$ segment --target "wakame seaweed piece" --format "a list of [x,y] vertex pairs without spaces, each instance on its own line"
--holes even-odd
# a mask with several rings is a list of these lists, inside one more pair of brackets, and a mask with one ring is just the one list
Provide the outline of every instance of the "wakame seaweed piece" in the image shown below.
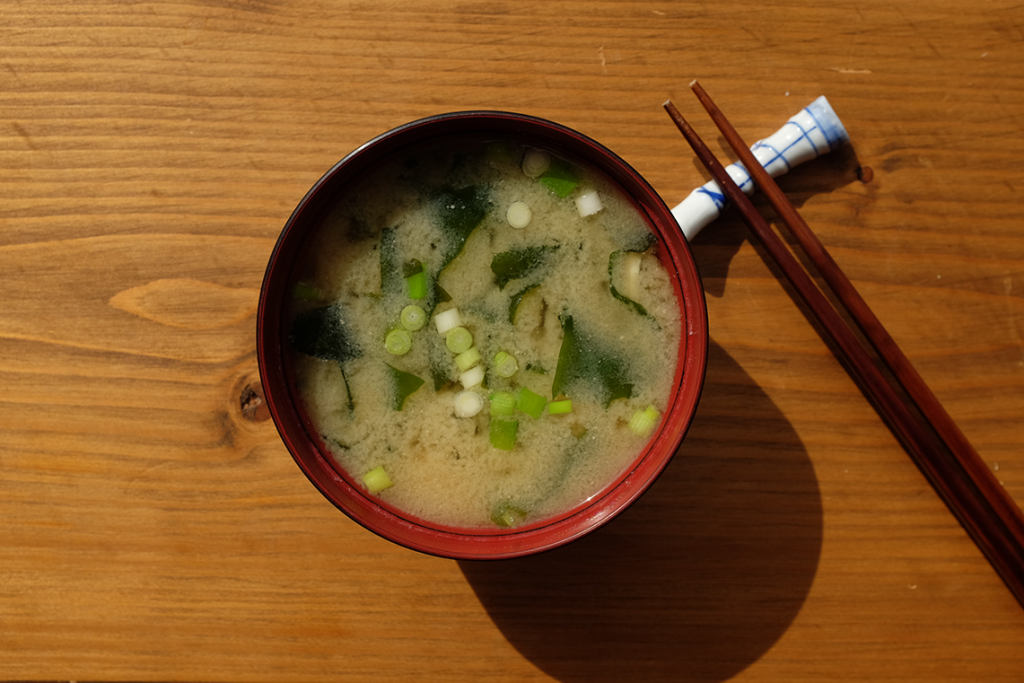
[[326,360],[332,360],[341,363],[361,355],[361,349],[351,337],[341,306],[337,303],[332,305],[310,309],[297,315],[292,325],[289,337],[292,348],[301,353]]
[[552,158],[551,165],[539,178],[540,183],[561,198],[567,197],[579,184],[580,178],[576,170],[566,162],[560,159]]
[[625,362],[595,344],[586,342],[589,337],[579,334],[572,315],[562,315],[561,320],[563,337],[552,387],[552,398],[563,394],[568,395],[572,385],[578,382],[593,383],[598,389],[602,405],[607,408],[614,399],[629,398],[632,394],[633,384],[629,380]]
[[465,175],[465,172],[468,166],[469,154],[462,152],[457,152],[452,155],[451,161],[451,165],[448,172],[448,178],[449,182],[460,177]]
[[393,390],[393,399],[392,406],[393,410],[402,411],[406,399],[423,385],[425,381],[414,374],[397,369],[389,364],[385,363],[389,370],[389,374],[392,380]]
[[448,375],[447,369],[435,363],[431,363],[429,369],[435,393],[439,391],[449,384],[451,380]]
[[350,243],[355,243],[375,237],[374,233],[371,229],[369,224],[364,220],[358,217],[352,217],[349,221],[349,227],[345,234],[346,240]]
[[403,265],[397,247],[398,227],[387,227],[382,230],[380,241],[380,260],[381,294],[398,294],[402,293],[404,285]]
[[563,487],[576,466],[586,458],[586,454],[592,451],[594,445],[577,440],[571,446],[557,453],[551,453],[551,456],[557,459],[557,468],[551,476],[537,482],[528,495],[518,497],[514,502],[506,498],[492,508],[491,521],[503,528],[514,526],[526,520],[531,510],[541,506],[545,501],[556,495]]
[[355,403],[352,395],[349,381],[345,371],[343,362],[337,362],[343,380],[346,403],[346,407],[350,415],[352,414],[355,408]]
[[350,447],[337,439],[326,434],[322,433],[320,435],[322,440],[326,443],[329,443],[342,450],[349,450]]
[[442,303],[451,301],[452,299],[451,295],[438,284],[437,285],[436,280],[433,284],[435,295],[436,300],[435,305],[438,303]]
[[302,282],[297,282],[292,289],[292,296],[296,299],[311,301],[321,301],[326,297],[320,289],[313,285]]
[[484,147],[484,157],[491,165],[504,165],[509,166],[517,163],[511,145],[506,141],[488,141]]
[[423,271],[424,267],[422,262],[417,259],[411,259],[403,264],[402,269],[403,277],[411,277]]
[[644,252],[651,248],[657,244],[657,237],[651,233],[647,233],[646,235],[638,239],[637,245],[631,249],[633,251]]
[[439,392],[454,381],[452,356],[448,351],[443,338],[439,335],[430,335],[428,343],[428,362],[430,378],[435,392]]
[[619,243],[623,251],[641,253],[646,252],[657,244],[657,238],[652,232],[644,232],[641,234],[634,235],[630,237],[622,236],[617,241],[621,240]]
[[559,245],[541,245],[521,248],[495,254],[492,259],[491,269],[495,276],[499,289],[503,289],[510,281],[528,276],[538,270],[545,264],[552,253],[557,250]]
[[441,248],[441,259],[438,273],[453,261],[461,252],[469,236],[484,219],[493,206],[489,198],[489,190],[484,186],[472,185],[456,190],[446,190],[439,193],[434,200],[444,242]]
[[614,298],[626,304],[635,311],[641,315],[650,319],[655,319],[649,313],[644,306],[620,293],[615,286],[615,273],[624,257],[625,252],[621,251],[615,251],[610,254],[608,268],[610,292]]
[[531,284],[511,297],[509,304],[508,317],[509,322],[514,325],[516,316],[518,309],[526,295],[535,289],[539,287],[539,284]]

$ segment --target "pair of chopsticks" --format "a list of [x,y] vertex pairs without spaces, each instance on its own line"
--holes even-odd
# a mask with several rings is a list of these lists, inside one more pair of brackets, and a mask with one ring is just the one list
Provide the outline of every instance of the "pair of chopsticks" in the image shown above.
[[1024,607],[1024,515],[1007,493],[813,232],[702,87],[694,80],[691,88],[754,180],[853,321],[887,367],[897,386],[892,385],[851,329],[802,266],[670,101],[665,102],[665,109],[716,182],[817,319],[833,350],[944,502],[985,555],[1020,604]]

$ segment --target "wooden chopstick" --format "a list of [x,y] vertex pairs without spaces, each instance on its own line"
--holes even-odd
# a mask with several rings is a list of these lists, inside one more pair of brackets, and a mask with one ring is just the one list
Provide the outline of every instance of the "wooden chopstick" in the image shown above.
[[[865,332],[882,357],[906,377],[910,388],[903,387],[909,396],[913,389],[924,422],[912,412],[823,293],[671,102],[663,105],[699,158],[819,322],[835,353],[929,481],[991,563],[1019,603],[1024,607],[1024,537],[1019,509],[973,450],[961,447],[966,440],[947,415],[940,436],[952,435],[949,448],[939,439],[929,422],[937,400],[918,375],[919,384],[927,391],[925,395],[902,366],[912,367],[901,351],[897,357],[890,349],[897,346],[886,333],[883,338],[871,321],[876,319],[859,295],[851,297],[848,292],[855,289],[843,275],[830,275],[839,285],[837,295],[845,305],[844,295],[858,311],[849,313],[870,330]],[[767,182],[762,183],[751,169],[764,169],[752,156],[745,160],[736,143],[749,154],[746,146],[695,81],[692,86],[720,127],[727,126],[731,132],[722,131],[762,190],[770,184],[776,188],[773,193],[788,209],[776,210],[786,223],[797,215],[803,233],[811,232],[766,172]],[[826,269],[842,272],[823,249],[814,247],[816,238],[808,243]],[[949,424],[961,438],[956,439]]]
[[1024,515],[993,474],[856,289],[774,180],[757,160],[738,133],[696,80],[692,81],[691,88],[731,147],[740,158],[758,187],[795,237],[802,248],[901,386],[979,487],[986,491],[986,496],[997,509],[1019,544],[1024,545]]

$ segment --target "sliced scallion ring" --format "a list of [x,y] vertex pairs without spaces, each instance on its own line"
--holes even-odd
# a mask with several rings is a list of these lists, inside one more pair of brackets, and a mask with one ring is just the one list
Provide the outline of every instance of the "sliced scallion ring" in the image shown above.
[[409,331],[403,328],[397,328],[392,330],[386,335],[385,342],[385,348],[388,353],[392,355],[404,355],[410,351],[412,339]]
[[400,317],[401,324],[406,330],[413,331],[417,331],[423,327],[427,318],[426,313],[422,307],[412,304],[405,307],[402,311]]
[[464,327],[456,327],[448,332],[445,341],[447,348],[453,353],[460,354],[472,347],[473,341],[472,334]]

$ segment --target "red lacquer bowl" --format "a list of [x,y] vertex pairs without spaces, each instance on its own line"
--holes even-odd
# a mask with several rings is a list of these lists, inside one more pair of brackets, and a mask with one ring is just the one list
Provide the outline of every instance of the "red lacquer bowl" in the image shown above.
[[[580,133],[550,121],[514,113],[474,111],[438,115],[406,124],[371,140],[348,155],[325,174],[303,198],[287,222],[270,257],[259,300],[257,335],[258,362],[265,396],[278,431],[297,464],[322,494],[354,521],[381,536],[406,547],[429,554],[458,559],[496,559],[529,555],[561,546],[600,527],[627,508],[657,479],[677,450],[693,418],[704,381],[708,343],[707,314],[702,286],[690,250],[670,211],[658,194],[635,170],[607,148]],[[355,478],[335,465],[299,401],[287,356],[288,330],[284,315],[286,296],[293,282],[293,272],[307,238],[330,205],[372,166],[395,152],[437,138],[458,137],[467,135],[514,139],[546,149],[589,166],[620,186],[645,218],[660,242],[659,256],[673,278],[684,327],[678,357],[675,386],[661,420],[650,442],[628,469],[585,502],[561,515],[508,529],[451,528],[424,521],[392,507],[366,492]]]

